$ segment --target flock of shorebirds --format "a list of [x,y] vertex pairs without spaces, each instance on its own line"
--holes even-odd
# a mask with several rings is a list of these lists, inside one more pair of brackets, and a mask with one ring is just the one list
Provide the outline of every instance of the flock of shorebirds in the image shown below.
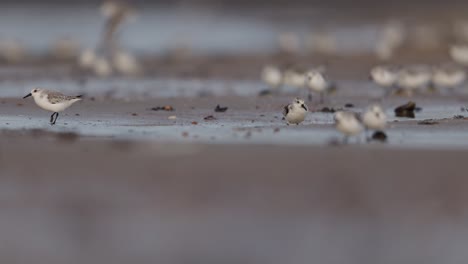
[[[461,68],[453,65],[446,65],[439,67],[431,68],[419,66],[403,67],[375,66],[370,72],[371,79],[385,90],[384,97],[398,90],[403,90],[406,94],[411,95],[416,91],[432,86],[442,89],[453,89],[462,85],[466,77],[465,71]],[[263,80],[274,92],[280,90],[282,86],[287,85],[299,88],[305,88],[309,91],[308,102],[312,101],[312,94],[318,94],[322,104],[325,100],[326,93],[335,86],[326,75],[324,67],[314,68],[304,73],[292,71],[282,71],[276,67],[269,65],[263,69],[261,76]],[[347,143],[349,137],[360,135],[364,130],[383,133],[387,123],[387,116],[381,106],[377,104],[372,104],[361,115],[353,112],[339,111],[334,114],[335,127],[344,135],[344,139]],[[53,113],[50,120],[50,124],[55,124],[60,112],[66,109],[76,102],[81,100],[81,96],[67,96],[55,91],[40,89],[33,89],[25,98],[32,96],[38,106]],[[305,101],[296,97],[292,102],[284,107],[283,116],[288,125],[293,124],[298,125],[304,121],[309,110]]]
[[[358,113],[346,111],[339,111],[334,114],[335,128],[344,135],[344,143],[348,142],[349,137],[360,135],[364,130],[369,131],[373,131],[383,133],[387,123],[387,117],[380,105],[373,104],[365,111],[363,115],[359,115]],[[287,124],[294,124],[298,125],[304,121],[309,110],[303,99],[295,98],[292,102],[284,107],[283,114]]]
[[[376,66],[370,70],[369,75],[371,80],[383,89],[383,97],[396,94],[411,96],[419,92],[438,90],[445,93],[452,93],[464,83],[467,77],[464,66],[468,66],[468,43],[468,27],[468,23],[459,23],[457,27],[458,33],[463,41],[448,47],[448,53],[454,62],[435,66],[419,65],[400,66],[384,65]],[[96,49],[86,49],[77,57],[80,68],[101,77],[105,77],[117,72],[126,75],[135,75],[141,72],[141,67],[135,57],[120,47],[116,35],[118,29],[122,22],[134,15],[135,11],[130,7],[114,1],[106,1],[101,8],[101,12],[106,19],[101,41]],[[272,65],[266,65],[261,74],[262,81],[267,84],[271,93],[278,93],[284,86],[308,92],[307,98],[310,103],[313,99],[312,95],[318,95],[321,104],[325,102],[326,96],[336,89],[334,81],[329,78],[325,66],[314,67],[302,72],[294,69],[285,69]],[[364,131],[383,132],[388,121],[385,112],[379,104],[372,104],[361,114],[344,111],[339,111],[334,114],[335,127],[344,135],[345,142],[350,137],[359,135]],[[66,109],[76,102],[81,100],[81,96],[67,96],[58,92],[42,89],[33,89],[25,98],[32,96],[38,106],[53,113],[50,119],[50,124],[55,124],[60,112]],[[381,60],[388,60],[403,43],[404,26],[398,23],[391,23],[382,30],[381,37],[377,43],[375,50],[377,57]],[[296,97],[291,103],[285,106],[283,112],[284,118],[288,125],[302,123],[309,111],[306,101]],[[314,37],[314,47],[325,53],[332,53],[335,45],[331,37],[323,33]],[[297,39],[291,34],[286,34],[279,39],[281,49],[292,53],[297,50]],[[71,43],[64,42],[59,47],[64,53]],[[430,39],[426,39],[424,43],[431,43]],[[432,36],[426,30],[425,35]]]
[[[463,67],[451,63],[433,67],[418,65],[406,66],[402,67],[381,65],[373,67],[370,71],[369,76],[372,81],[384,90],[383,97],[393,94],[412,96],[416,93],[428,90],[432,92],[436,89],[442,92],[454,93],[456,88],[461,87],[466,79],[466,73]],[[269,87],[271,93],[277,93],[282,87],[286,86],[296,88],[299,90],[307,89],[308,93],[308,102],[312,101],[312,94],[318,95],[320,99],[320,104],[324,102],[325,96],[330,90],[335,89],[334,82],[328,78],[324,66],[316,67],[304,72],[300,72],[292,70],[281,70],[280,68],[270,65],[266,65],[261,74],[261,78]],[[347,142],[349,137],[360,135],[364,130],[382,134],[386,126],[387,118],[385,112],[379,104],[372,104],[361,114],[348,111],[339,111],[334,114],[334,118],[336,129],[344,135],[345,142]],[[299,98],[295,98],[292,102],[284,107],[283,114],[287,124],[299,124],[303,122],[309,110],[305,101]]]

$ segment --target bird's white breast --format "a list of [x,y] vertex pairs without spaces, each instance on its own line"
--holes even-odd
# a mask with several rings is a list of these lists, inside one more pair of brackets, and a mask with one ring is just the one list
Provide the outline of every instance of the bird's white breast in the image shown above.
[[365,113],[363,117],[363,122],[366,127],[370,129],[381,130],[379,129],[384,129],[386,124],[386,117],[382,112],[381,114],[377,116],[376,113],[369,111]]
[[55,112],[59,112],[63,111],[73,104],[74,103],[80,100],[81,99],[75,99],[61,102],[53,104],[48,101],[47,95],[41,95],[43,96],[38,96],[34,97],[35,103],[40,107],[45,110]]
[[285,116],[287,122],[293,124],[298,124],[304,121],[307,113],[303,108],[293,108],[293,109],[289,111],[289,113]]
[[359,134],[361,131],[362,133],[362,127],[358,120],[354,118],[344,118],[344,119],[337,123],[337,129],[344,134],[349,136],[353,136]]

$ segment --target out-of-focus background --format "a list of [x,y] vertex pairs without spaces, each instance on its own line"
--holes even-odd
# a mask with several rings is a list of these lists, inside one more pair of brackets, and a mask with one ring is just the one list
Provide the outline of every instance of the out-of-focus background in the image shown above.
[[[390,264],[397,263],[454,264],[465,263],[468,256],[468,185],[466,167],[468,140],[468,91],[464,81],[468,55],[468,1],[396,1],[368,0],[288,1],[284,0],[192,1],[18,1],[0,1],[0,263],[45,264],[195,263],[344,264]],[[446,72],[461,72],[463,78],[451,87],[417,87],[421,92],[410,96],[387,95],[385,89],[369,79],[370,70],[378,64],[403,67],[417,65],[426,73],[448,63],[451,67]],[[334,109],[362,112],[377,101],[388,116],[385,143],[368,142],[364,132],[349,145],[339,145],[342,135],[334,128]],[[306,70],[324,67],[338,90],[328,93],[325,103],[318,102],[316,94],[308,102],[310,113],[301,125],[288,126],[281,118],[284,106],[297,96],[307,98],[303,75]],[[39,109],[31,99],[21,99],[37,86],[73,95],[83,94],[85,99],[61,113],[55,127],[48,124],[50,113]],[[282,85],[271,84],[263,73],[277,70],[299,78],[299,83],[281,78]],[[394,108],[411,100],[416,102],[418,111],[403,117],[395,115]]]

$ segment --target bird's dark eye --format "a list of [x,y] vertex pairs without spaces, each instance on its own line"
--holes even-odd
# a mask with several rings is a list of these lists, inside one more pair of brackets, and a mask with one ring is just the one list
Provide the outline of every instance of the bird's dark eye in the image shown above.
[[38,92],[37,91],[37,89],[33,90],[34,93]]

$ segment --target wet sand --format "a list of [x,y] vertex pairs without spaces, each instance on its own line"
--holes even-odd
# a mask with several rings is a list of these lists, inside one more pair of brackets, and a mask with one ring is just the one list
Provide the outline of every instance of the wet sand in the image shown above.
[[[467,259],[468,181],[465,170],[468,150],[468,90],[465,84],[454,93],[424,94],[409,98],[400,97],[380,98],[383,92],[368,80],[369,68],[381,62],[371,53],[378,31],[389,19],[400,18],[412,25],[435,25],[442,33],[441,46],[421,52],[407,42],[388,63],[399,65],[424,63],[434,65],[449,61],[448,48],[452,23],[459,18],[465,18],[464,9],[444,3],[416,8],[380,6],[376,8],[348,1],[335,7],[352,4],[351,8],[306,8],[268,3],[268,8],[256,7],[231,8],[227,5],[194,9],[183,4],[174,9],[150,8],[142,10],[140,20],[126,28],[122,35],[123,47],[136,54],[145,70],[141,76],[126,78],[118,76],[100,79],[77,69],[74,60],[58,60],[50,55],[50,42],[64,34],[78,36],[84,47],[93,47],[102,25],[95,6],[68,8],[50,6],[36,7],[24,17],[24,7],[4,8],[0,26],[5,36],[16,37],[20,32],[28,55],[15,65],[0,61],[0,263],[64,264],[176,263],[365,264],[422,263],[460,264]],[[308,103],[312,111],[301,126],[287,126],[281,116],[283,106],[296,96],[306,97],[305,92],[287,88],[271,96],[256,96],[267,87],[259,81],[259,74],[266,63],[303,70],[311,66],[326,65],[328,75],[338,84],[338,89],[323,106],[315,101]],[[381,102],[389,118],[387,143],[367,142],[364,135],[347,145],[340,144],[342,137],[334,130],[332,114],[319,111],[324,107],[360,112],[372,102]],[[303,37],[322,30],[328,31],[337,38],[339,53],[334,55],[313,54],[304,48],[297,54],[278,53],[277,34],[292,31]],[[48,125],[50,113],[38,108],[33,101],[20,99],[34,87],[45,87],[69,94],[85,94],[85,99],[61,114],[55,126]],[[421,109],[413,119],[395,117],[392,109],[413,99]],[[155,111],[150,108],[172,105],[174,111]],[[229,109],[223,113],[213,111],[218,104]]]
[[[61,114],[56,125],[51,127],[48,123],[50,113],[38,108],[32,100],[5,98],[0,101],[0,129],[14,130],[37,129],[54,132],[69,132],[88,137],[143,141],[228,144],[241,144],[300,145],[327,146],[342,139],[341,135],[336,132],[333,126],[333,113],[321,112],[324,107],[342,110],[361,112],[371,103],[380,100],[379,89],[373,86],[361,89],[343,87],[336,95],[330,96],[326,104],[318,104],[316,99],[308,103],[311,111],[302,125],[288,127],[282,119],[282,109],[297,93],[267,96],[239,96],[233,95],[219,96],[177,97],[121,100],[105,97],[89,97]],[[463,96],[442,96],[422,95],[414,98],[394,97],[382,100],[382,104],[389,118],[389,123],[387,131],[389,139],[385,147],[421,148],[468,148],[468,113],[463,109],[468,103]],[[404,118],[396,117],[392,109],[413,99],[422,110],[416,113],[415,118]],[[153,107],[172,106],[174,111],[153,111]],[[226,112],[214,112],[217,105],[228,108]],[[365,136],[363,135],[352,142],[365,144]],[[432,120],[435,124],[421,124],[426,120]],[[375,97],[361,96],[368,93],[374,93]]]
[[[464,163],[468,152],[468,112],[462,110],[468,103],[467,91],[463,86],[453,94],[422,94],[413,98],[393,97],[381,100],[382,90],[366,80],[369,61],[365,60],[357,67],[337,61],[331,64],[332,75],[337,76],[339,90],[323,105],[310,101],[311,112],[304,123],[298,126],[287,126],[281,118],[282,107],[297,95],[305,96],[304,92],[288,89],[271,96],[256,96],[265,86],[257,80],[260,63],[250,65],[245,58],[237,64],[229,59],[204,76],[199,68],[176,80],[153,77],[138,79],[112,78],[108,80],[89,78],[81,84],[72,70],[31,66],[31,72],[3,68],[4,82],[0,83],[0,195],[1,210],[0,229],[5,246],[0,258],[6,262],[37,263],[288,263],[457,263],[466,258],[467,183]],[[381,101],[390,119],[387,143],[366,143],[364,136],[348,145],[340,145],[341,136],[334,130],[332,114],[319,111],[323,106],[360,112],[371,103]],[[20,99],[36,84],[70,93],[85,93],[85,99],[61,114],[55,126],[48,125],[50,113],[38,108],[33,101]],[[422,110],[412,119],[395,117],[392,109],[413,99]],[[154,111],[150,108],[171,105],[175,111]],[[229,109],[223,113],[213,111],[218,104]],[[425,119],[432,119],[437,124],[421,125]],[[174,63],[175,70],[186,66]],[[215,120],[204,120],[212,115]]]
[[467,184],[465,168],[467,150],[440,150],[391,148],[384,145],[355,145],[339,147],[248,145],[165,143],[154,141],[134,141],[83,137],[35,130],[15,132],[2,131],[0,139],[1,196],[2,216],[0,227],[3,241],[8,245],[1,255],[4,261],[28,263],[179,263],[183,262],[230,263],[393,263],[410,259],[415,262],[434,263],[457,263],[466,256]]

